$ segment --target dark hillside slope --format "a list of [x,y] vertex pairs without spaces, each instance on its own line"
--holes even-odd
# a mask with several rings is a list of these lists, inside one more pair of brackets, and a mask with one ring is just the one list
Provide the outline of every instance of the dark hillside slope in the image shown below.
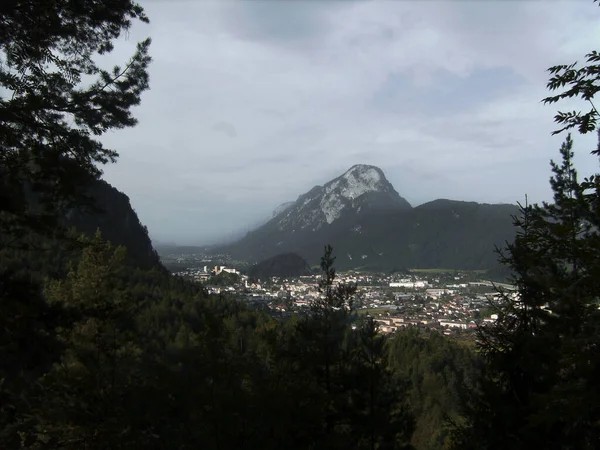
[[264,279],[274,277],[295,277],[307,275],[311,273],[310,267],[308,264],[302,257],[295,253],[284,253],[264,260],[253,266],[249,269],[248,274],[251,278],[260,279]]
[[67,215],[66,226],[75,227],[80,231],[91,236],[100,228],[103,238],[115,245],[121,245],[127,248],[128,257],[131,263],[141,268],[151,268],[157,266],[161,266],[159,257],[153,247],[146,227],[142,225],[127,196],[103,180],[99,180],[93,184],[87,195],[94,199],[96,208],[100,211],[76,209],[71,210]]
[[341,269],[352,269],[389,270],[395,267],[464,269],[490,269],[498,266],[495,245],[503,246],[506,241],[512,241],[515,232],[511,215],[519,213],[515,205],[494,205],[445,200],[438,200],[407,210],[375,210],[361,214],[351,210],[342,212],[339,219],[316,230],[308,229],[280,229],[272,222],[250,233],[243,239],[223,249],[238,258],[253,261],[264,259],[285,252],[294,252],[306,259],[310,265],[318,264],[325,244],[332,244],[337,256],[336,265]]

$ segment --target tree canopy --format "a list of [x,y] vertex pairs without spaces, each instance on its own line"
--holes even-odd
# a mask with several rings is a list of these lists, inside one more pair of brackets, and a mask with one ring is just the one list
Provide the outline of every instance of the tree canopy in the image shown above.
[[68,0],[6,0],[0,8],[0,224],[2,228],[24,226],[40,229],[48,223],[39,218],[50,219],[67,205],[81,204],[82,187],[101,174],[100,165],[116,161],[117,151],[104,147],[97,138],[108,130],[134,126],[136,122],[130,109],[140,103],[142,93],[149,88],[148,67],[151,61],[149,54],[150,38],[140,42],[130,60],[109,70],[99,67],[94,60],[96,56],[112,52],[116,39],[129,30],[134,20],[149,22],[141,6],[132,0],[96,0],[83,2]]
[[[555,122],[562,127],[552,133],[558,134],[566,130],[576,128],[578,132],[584,134],[596,130],[600,114],[593,101],[595,96],[600,90],[600,53],[594,50],[585,55],[585,64],[581,67],[577,62],[552,66],[548,70],[551,75],[546,87],[551,91],[560,91],[555,94],[547,97],[542,100],[544,104],[553,104],[565,99],[579,98],[589,103],[590,108],[587,112],[575,111],[563,112],[559,111],[555,117]],[[600,150],[593,150],[592,153],[600,155]],[[593,0],[594,3],[600,4],[600,0]]]

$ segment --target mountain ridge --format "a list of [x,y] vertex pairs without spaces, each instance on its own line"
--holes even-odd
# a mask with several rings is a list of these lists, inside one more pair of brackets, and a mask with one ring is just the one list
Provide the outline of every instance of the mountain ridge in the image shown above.
[[317,264],[325,244],[331,244],[338,253],[339,268],[380,268],[384,270],[397,266],[429,268],[485,269],[497,267],[497,256],[494,252],[494,247],[514,238],[512,215],[519,213],[516,205],[482,203],[444,199],[437,199],[414,207],[397,193],[380,168],[358,163],[341,175],[322,185],[315,186],[264,224],[233,244],[222,246],[220,250],[240,259],[258,261],[286,252],[298,253],[311,264]]

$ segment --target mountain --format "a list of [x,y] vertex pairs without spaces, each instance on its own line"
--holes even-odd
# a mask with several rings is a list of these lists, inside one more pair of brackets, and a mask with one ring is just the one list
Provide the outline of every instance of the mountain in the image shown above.
[[273,212],[272,217],[275,217],[292,207],[295,203],[296,202],[290,201],[292,202],[288,202],[284,203],[276,208]]
[[285,253],[266,259],[251,267],[248,272],[249,277],[262,280],[273,277],[294,277],[306,275],[311,273],[310,267],[306,261],[302,257],[295,253]]
[[257,261],[282,253],[295,252],[312,264],[318,264],[325,244],[332,245],[337,256],[336,267],[342,269],[357,268],[375,270],[388,270],[399,267],[419,268],[486,269],[497,267],[497,257],[493,247],[512,240],[515,232],[511,215],[519,213],[516,205],[495,205],[439,199],[414,208],[398,194],[379,168],[367,165],[355,165],[342,175],[322,186],[316,186],[282,210],[268,222],[236,242],[219,249],[236,258]]
[[78,208],[71,209],[67,214],[65,224],[70,227],[75,227],[80,231],[91,236],[100,228],[103,238],[115,245],[121,245],[127,248],[128,259],[135,265],[142,268],[160,267],[161,263],[149,237],[147,228],[142,225],[127,196],[103,180],[98,180],[93,183],[86,194],[94,201],[95,210]]
[[298,230],[310,229],[315,232],[326,225],[330,225],[348,212],[365,214],[372,211],[394,209],[410,209],[410,204],[397,193],[378,167],[364,165],[355,165],[342,175],[322,186],[316,186],[307,193],[301,196],[292,204],[280,209],[279,213],[266,225],[273,225],[280,231],[287,229]]

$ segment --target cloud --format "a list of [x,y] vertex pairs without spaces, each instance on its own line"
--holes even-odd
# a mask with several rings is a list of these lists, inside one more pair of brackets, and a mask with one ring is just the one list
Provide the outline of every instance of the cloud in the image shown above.
[[497,68],[475,68],[467,76],[461,76],[442,69],[430,75],[427,85],[415,85],[405,73],[390,73],[372,98],[374,107],[384,109],[390,112],[401,111],[409,104],[411,114],[416,115],[426,116],[432,113],[441,116],[454,114],[458,111],[472,110],[481,107],[513,90],[526,86],[527,80],[508,67]]
[[[118,164],[104,168],[107,180],[129,195],[139,215],[154,236],[183,243],[208,241],[269,217],[275,207],[342,173],[355,163],[372,163],[382,168],[398,192],[414,204],[441,197],[492,202],[521,200],[526,192],[535,200],[548,199],[548,159],[557,156],[561,138],[550,136],[556,107],[542,105],[550,65],[581,60],[598,34],[597,8],[588,1],[522,2],[484,2],[322,1],[296,2],[258,1],[246,2],[180,2],[148,1],[143,4],[152,22],[149,26],[136,26],[107,62],[111,64],[127,60],[137,40],[152,36],[151,88],[135,112],[140,121],[138,127],[109,134],[102,139],[122,154]],[[594,146],[593,137],[575,138],[582,167],[598,167],[586,153]]]
[[326,35],[330,29],[323,9],[329,9],[333,6],[338,6],[341,2],[293,2],[271,1],[257,1],[255,2],[227,2],[223,10],[221,17],[228,31],[239,39],[248,40],[269,44],[273,43],[288,45],[304,41],[315,41]]
[[213,126],[213,130],[223,133],[226,135],[230,137],[237,137],[237,134],[235,126],[229,123],[225,122],[218,122]]

